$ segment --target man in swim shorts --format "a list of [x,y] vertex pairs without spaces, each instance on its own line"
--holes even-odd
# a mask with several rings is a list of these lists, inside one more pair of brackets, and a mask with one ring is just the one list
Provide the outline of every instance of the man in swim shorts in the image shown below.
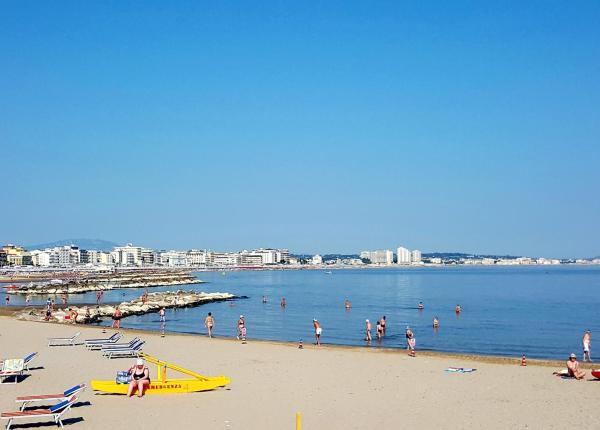
[[365,340],[368,342],[371,342],[372,338],[371,334],[372,326],[369,320],[367,318],[366,320],[366,336]]
[[583,356],[584,362],[589,361],[587,362],[591,362],[590,348],[591,338],[591,331],[587,330],[584,334],[582,342],[583,344]]
[[320,339],[322,332],[322,328],[320,324],[316,318],[313,319],[313,324],[315,332],[316,346],[320,345]]

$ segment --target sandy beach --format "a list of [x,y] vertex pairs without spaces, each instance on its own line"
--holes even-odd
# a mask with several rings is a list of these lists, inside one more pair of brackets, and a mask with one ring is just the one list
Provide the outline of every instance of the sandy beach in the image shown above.
[[[143,333],[147,353],[209,376],[222,374],[231,378],[232,383],[225,388],[207,392],[128,399],[123,396],[96,394],[89,389],[82,394],[80,403],[67,414],[64,427],[72,429],[125,429],[137,422],[141,428],[266,429],[295,429],[295,412],[301,412],[303,429],[395,429],[399,428],[454,429],[480,428],[495,429],[587,429],[600,427],[600,411],[596,410],[600,382],[578,381],[553,376],[552,371],[564,366],[559,363],[522,367],[509,360],[474,359],[436,354],[421,354],[414,358],[407,357],[404,351],[307,345],[300,351],[296,345],[249,341],[246,345],[230,339],[209,339],[201,336],[168,334],[164,339],[157,333]],[[97,352],[86,351],[83,346],[67,347],[46,347],[46,337],[68,336],[82,330],[82,337],[101,337],[101,328],[18,321],[0,316],[1,355],[7,358],[20,357],[34,351],[41,353],[28,377],[17,384],[2,383],[1,411],[15,410],[15,396],[61,391],[79,382],[89,383],[91,379],[113,379],[117,370],[127,370],[133,359],[105,359]],[[478,368],[470,374],[454,374],[443,371],[450,366]],[[134,335],[122,329],[126,339]],[[156,367],[150,365],[153,377]]]

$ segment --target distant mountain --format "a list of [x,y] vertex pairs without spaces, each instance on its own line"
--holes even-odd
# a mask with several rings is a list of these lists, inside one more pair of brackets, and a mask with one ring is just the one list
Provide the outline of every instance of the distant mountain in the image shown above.
[[51,248],[61,246],[69,245],[73,245],[77,246],[81,249],[97,250],[104,251],[111,251],[115,246],[119,246],[118,244],[113,242],[99,239],[66,239],[62,240],[46,243],[30,245],[25,246],[29,250]]

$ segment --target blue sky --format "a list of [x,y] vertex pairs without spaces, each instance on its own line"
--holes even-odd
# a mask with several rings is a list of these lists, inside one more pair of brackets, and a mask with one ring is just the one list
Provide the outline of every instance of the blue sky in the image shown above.
[[43,2],[7,1],[0,17],[0,140],[4,181],[0,219],[0,242],[35,243],[71,237],[90,237],[164,248],[240,249],[263,246],[287,247],[296,252],[350,252],[403,245],[424,250],[564,256],[600,256],[600,200],[597,193],[600,182],[600,3],[596,2],[304,2]]

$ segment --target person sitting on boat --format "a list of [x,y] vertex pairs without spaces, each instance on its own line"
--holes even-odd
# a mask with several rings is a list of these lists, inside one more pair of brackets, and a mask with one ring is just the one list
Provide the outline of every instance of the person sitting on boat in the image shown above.
[[579,364],[574,353],[571,353],[568,361],[567,362],[567,367],[569,376],[573,377],[579,380],[581,379],[585,376],[585,372],[579,369]]
[[150,386],[150,382],[149,369],[144,365],[144,361],[142,358],[138,358],[135,365],[129,369],[129,374],[131,375],[132,379],[129,385],[128,390],[127,396],[132,397],[135,390],[137,389],[137,393],[138,397],[142,397],[146,389]]

